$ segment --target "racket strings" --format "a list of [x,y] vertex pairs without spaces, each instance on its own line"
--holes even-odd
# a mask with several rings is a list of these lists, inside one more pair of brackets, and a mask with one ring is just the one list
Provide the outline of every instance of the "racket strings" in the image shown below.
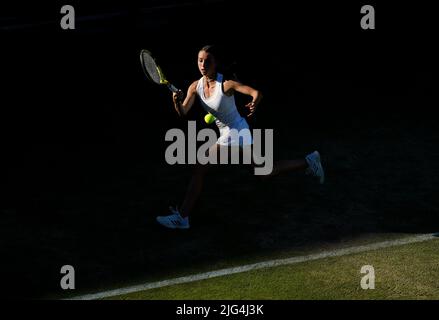
[[142,62],[145,72],[148,74],[152,81],[156,82],[156,83],[160,84],[161,80],[161,78],[159,70],[154,60],[148,53],[144,52],[143,54],[142,52]]

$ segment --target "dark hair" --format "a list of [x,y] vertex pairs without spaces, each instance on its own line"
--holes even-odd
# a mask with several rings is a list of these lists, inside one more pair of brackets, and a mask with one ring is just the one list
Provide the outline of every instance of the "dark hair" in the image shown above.
[[214,57],[217,64],[217,71],[223,75],[224,79],[233,80],[237,80],[236,69],[237,63],[225,54],[225,51],[221,48],[215,45],[206,45],[199,50],[210,54]]
[[211,54],[216,58],[218,58],[217,55],[218,55],[218,51],[219,51],[217,47],[218,46],[212,45],[206,45],[200,49],[200,51],[204,51]]

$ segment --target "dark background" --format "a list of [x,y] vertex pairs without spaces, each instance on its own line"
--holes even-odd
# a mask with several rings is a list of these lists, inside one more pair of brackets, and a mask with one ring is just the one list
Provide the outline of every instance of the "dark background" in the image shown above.
[[[197,51],[204,45],[214,43],[223,47],[229,59],[237,62],[237,74],[243,82],[261,90],[265,96],[255,119],[249,120],[253,127],[275,129],[276,145],[297,144],[296,156],[310,147],[311,141],[324,148],[325,140],[319,137],[352,143],[348,153],[362,150],[362,141],[377,145],[386,139],[394,147],[403,136],[418,146],[417,156],[423,159],[435,151],[429,148],[438,140],[433,109],[437,104],[437,75],[433,70],[436,34],[432,6],[425,3],[408,4],[340,3],[313,3],[210,1],[149,1],[133,4],[77,1],[70,3],[76,8],[76,30],[64,31],[59,27],[61,5],[22,4],[19,8],[3,5],[1,13],[1,84],[0,135],[2,166],[1,174],[2,246],[2,283],[14,297],[40,297],[46,293],[57,292],[60,265],[71,263],[83,266],[81,276],[90,288],[126,279],[127,270],[138,277],[171,265],[183,253],[161,252],[169,245],[189,241],[191,250],[207,253],[193,258],[193,265],[217,259],[211,252],[218,247],[200,248],[196,243],[206,235],[200,232],[187,238],[166,234],[164,240],[160,229],[152,232],[154,216],[165,211],[168,205],[181,200],[190,168],[169,168],[164,161],[164,133],[170,128],[187,126],[173,111],[169,92],[148,82],[141,71],[138,55],[141,48],[147,48],[157,57],[167,76],[178,87],[185,88],[199,77],[196,64]],[[434,191],[429,190],[412,198],[413,209],[420,200],[428,202],[431,220],[420,217],[409,232],[427,231],[437,207],[429,202]],[[362,4],[375,4],[377,30],[362,30],[360,9]],[[356,229],[340,230],[317,233],[310,241],[323,241],[361,232]],[[198,103],[187,117],[202,127],[204,113]],[[393,231],[389,223],[371,227],[368,231]],[[220,256],[230,257],[233,240],[229,240]],[[393,157],[409,161],[402,146]],[[380,166],[380,147],[376,147],[374,165]],[[283,148],[275,148],[276,155],[289,155]],[[209,225],[221,233],[222,225]],[[246,114],[240,97],[240,112]],[[377,133],[372,140],[366,135],[371,132]],[[400,197],[407,196],[405,190],[399,190]],[[372,177],[377,184],[384,177]],[[155,247],[149,241],[164,242]],[[413,168],[421,166],[413,160]],[[286,239],[281,248],[288,247]],[[406,184],[414,182],[408,177]]]

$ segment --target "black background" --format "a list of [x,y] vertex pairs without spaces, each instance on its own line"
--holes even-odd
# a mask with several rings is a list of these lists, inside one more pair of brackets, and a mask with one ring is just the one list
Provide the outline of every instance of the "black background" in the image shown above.
[[[422,102],[413,107],[414,101],[409,97],[423,95],[432,96],[436,78],[432,72],[434,57],[434,27],[433,11],[425,4],[376,4],[376,30],[361,30],[360,25],[362,3],[314,3],[205,1],[184,2],[170,1],[154,1],[132,4],[97,2],[80,2],[74,3],[78,19],[75,30],[60,30],[60,5],[29,5],[3,10],[5,27],[2,31],[2,143],[8,158],[30,150],[36,143],[55,144],[59,147],[121,142],[134,144],[149,141],[148,159],[162,160],[158,147],[163,141],[163,134],[168,128],[181,125],[173,110],[169,94],[144,81],[137,57],[140,48],[148,48],[157,56],[169,78],[179,87],[185,89],[191,82],[199,77],[195,61],[198,49],[208,42],[223,46],[229,58],[237,62],[238,75],[242,81],[261,90],[265,97],[259,111],[258,126],[274,128],[306,126],[309,118],[317,125],[342,126],[354,120],[372,125],[376,121],[389,121],[388,117],[397,113],[417,121],[427,119],[428,104]],[[301,108],[305,101],[312,101],[312,108]],[[392,103],[385,103],[389,97],[399,97]],[[18,163],[24,158],[20,155],[11,162]],[[192,119],[197,118],[197,112],[191,112]]]

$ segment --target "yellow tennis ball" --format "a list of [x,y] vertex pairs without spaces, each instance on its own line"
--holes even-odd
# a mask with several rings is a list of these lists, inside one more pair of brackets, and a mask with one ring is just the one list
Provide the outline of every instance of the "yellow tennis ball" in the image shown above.
[[204,119],[207,124],[209,124],[213,123],[216,119],[212,114],[209,113],[205,115]]

